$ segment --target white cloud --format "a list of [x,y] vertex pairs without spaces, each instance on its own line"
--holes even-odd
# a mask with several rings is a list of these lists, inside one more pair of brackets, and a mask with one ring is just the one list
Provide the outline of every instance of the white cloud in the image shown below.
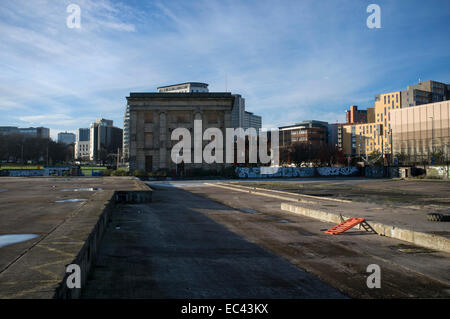
[[190,2],[138,2],[138,7],[132,7],[126,2],[103,0],[77,0],[82,10],[81,30],[66,28],[66,7],[72,1],[20,1],[2,3],[0,15],[0,108],[6,116],[2,121],[13,122],[20,118],[27,122],[34,121],[62,130],[85,126],[99,117],[113,119],[117,126],[121,125],[127,95],[131,91],[153,91],[160,85],[193,80],[210,83],[210,90],[224,91],[227,78],[228,90],[245,96],[247,109],[263,116],[263,123],[277,125],[308,119],[328,120],[332,122],[343,117],[344,108],[351,104],[367,107],[377,92],[373,89],[374,83],[383,83],[381,89],[402,89],[402,87],[390,87],[386,80],[412,66],[410,58],[416,56],[430,60],[437,55],[437,48],[426,51],[399,50],[389,55],[391,48],[375,38],[377,34],[363,32],[358,23],[365,27],[366,13],[362,4],[348,1],[344,5],[333,2],[301,1],[287,1],[280,5],[273,1],[216,1],[210,0]]

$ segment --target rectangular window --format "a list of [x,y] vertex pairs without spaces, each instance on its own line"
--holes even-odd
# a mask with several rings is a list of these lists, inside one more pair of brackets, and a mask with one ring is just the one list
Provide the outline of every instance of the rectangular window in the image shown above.
[[386,104],[386,96],[384,96],[384,104]]
[[145,112],[144,122],[147,123],[152,123],[153,121],[152,112]]
[[153,134],[151,133],[146,132],[144,136],[144,147],[147,148],[152,148],[153,146]]
[[176,122],[179,123],[186,123],[186,116],[184,115],[177,115],[176,118]]
[[218,117],[216,113],[209,113],[207,119],[208,119],[208,123],[218,123]]

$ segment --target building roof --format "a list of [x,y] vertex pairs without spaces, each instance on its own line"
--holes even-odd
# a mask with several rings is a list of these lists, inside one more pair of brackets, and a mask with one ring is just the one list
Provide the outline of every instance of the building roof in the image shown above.
[[171,87],[182,85],[189,84],[195,86],[200,86],[207,87],[208,85],[207,83],[197,82],[183,82],[185,83],[180,83],[171,85],[158,87],[157,89]]
[[314,127],[311,125],[328,126],[328,122],[313,120],[308,120],[306,121],[305,121],[298,123],[292,125],[284,126],[279,127],[280,130],[287,129],[291,129],[305,127]]
[[171,99],[176,98],[180,99],[195,98],[235,98],[232,94],[228,92],[216,92],[212,93],[206,92],[181,93],[167,93],[145,92],[130,92],[130,96],[126,99],[144,98],[142,99],[149,98],[164,98]]

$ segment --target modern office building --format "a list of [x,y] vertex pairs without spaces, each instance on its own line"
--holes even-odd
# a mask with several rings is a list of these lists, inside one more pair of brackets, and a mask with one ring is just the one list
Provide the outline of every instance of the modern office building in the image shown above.
[[66,132],[60,132],[59,134],[58,132],[58,137],[57,139],[58,143],[71,144],[75,143],[76,141],[76,136],[74,133]]
[[246,129],[250,128],[254,128],[258,131],[261,129],[262,125],[262,120],[261,116],[255,115],[254,113],[245,111],[244,116],[244,124],[243,128]]
[[349,109],[345,111],[346,119],[346,123],[339,123],[329,124],[328,137],[328,143],[331,145],[335,145],[338,149],[343,150],[344,136],[345,130],[343,125],[354,124],[361,124],[375,122],[375,107],[370,107],[365,110],[358,110],[358,107],[355,105],[351,105]]
[[78,160],[89,160],[90,156],[90,141],[77,141],[75,145],[75,159]]
[[77,140],[75,146],[75,159],[80,160],[89,160],[90,152],[89,153],[90,147],[90,128],[80,128],[78,129],[78,133]]
[[393,135],[393,151],[396,156],[400,154],[408,157],[410,162],[415,163],[432,162],[436,160],[437,153],[444,157],[444,162],[449,161],[450,133],[450,101],[439,102],[401,109],[394,110],[391,114],[391,124]]
[[256,115],[253,113],[245,110],[245,99],[241,95],[237,94],[233,94],[234,98],[235,98],[233,107],[232,112],[232,127],[235,128],[244,128],[242,129],[254,128],[258,131],[262,128],[262,120],[261,116]]
[[19,134],[20,134],[19,129],[18,127],[8,126],[1,126],[0,129],[0,134],[2,135]]
[[127,105],[126,108],[124,116],[123,141],[122,149],[123,153],[122,159],[124,163],[129,161],[129,140],[130,136],[129,133],[130,113],[129,105]]
[[314,120],[310,120],[287,126],[279,127],[279,136],[280,140],[279,145],[281,147],[286,147],[298,142],[312,144],[328,144],[328,123]]
[[[392,112],[395,111],[410,108],[414,108],[421,105],[450,100],[450,85],[444,83],[433,81],[425,81],[408,87],[406,91],[398,91],[376,95],[375,98],[374,108],[369,108],[367,114],[367,124],[352,124],[342,126],[342,147],[346,156],[363,156],[375,152],[379,152],[389,161],[393,159],[393,155],[396,151],[393,148]],[[412,114],[405,111],[408,114]]]
[[376,95],[373,111],[374,116],[369,116],[373,122],[361,124],[348,124],[342,126],[342,149],[347,156],[354,156],[358,157],[375,152],[379,152],[385,156],[392,153],[392,147],[391,112],[392,110],[401,108],[401,91],[387,93]]
[[408,86],[407,90],[402,91],[402,108],[411,107],[419,105],[433,103],[443,101],[450,100],[450,84],[447,84],[435,81],[428,80],[414,85]]
[[37,127],[21,128],[10,126],[2,126],[4,127],[0,127],[0,134],[21,134],[23,135],[36,137],[43,138],[50,138],[50,130],[49,128],[41,127]]
[[78,131],[78,135],[77,140],[80,141],[89,141],[90,139],[90,128],[79,128]]
[[358,106],[355,105],[351,105],[349,109],[349,110],[344,111],[346,112],[346,123],[350,124],[363,123],[367,123],[368,110],[358,110]]
[[92,161],[103,161],[112,154],[120,153],[120,149],[122,148],[122,142],[123,130],[117,127],[113,127],[113,121],[104,119],[97,119],[97,121],[91,124],[90,128],[89,159]]

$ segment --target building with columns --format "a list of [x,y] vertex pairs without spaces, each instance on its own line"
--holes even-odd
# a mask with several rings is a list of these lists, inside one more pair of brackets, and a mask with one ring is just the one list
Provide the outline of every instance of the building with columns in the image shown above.
[[[232,110],[236,98],[230,93],[188,92],[170,92],[166,86],[167,92],[153,93],[131,93],[127,98],[127,103],[129,110],[129,120],[128,124],[129,136],[129,160],[130,170],[141,170],[149,172],[161,169],[174,170],[178,167],[171,159],[172,146],[179,142],[171,140],[172,131],[177,128],[186,128],[191,132],[192,158],[191,163],[183,164],[183,169],[202,168],[216,168],[221,167],[225,164],[207,164],[203,161],[197,164],[193,163],[194,151],[194,120],[202,120],[202,134],[208,127],[220,128],[225,139],[226,128],[232,128]],[[211,141],[203,141],[204,146]]]

